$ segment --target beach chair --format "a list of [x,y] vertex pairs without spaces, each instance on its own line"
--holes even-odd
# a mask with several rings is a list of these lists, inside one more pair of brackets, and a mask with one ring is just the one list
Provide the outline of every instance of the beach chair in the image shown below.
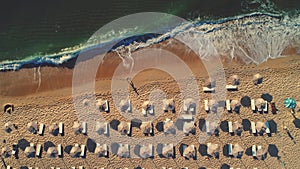
[[41,144],[37,144],[36,151],[36,156],[39,157],[41,156]]
[[83,166],[79,166],[79,169],[84,169],[84,167]]
[[263,110],[264,112],[268,112],[268,103],[269,102],[265,101],[265,105]]
[[195,111],[195,104],[193,100],[191,99],[185,99],[183,102],[183,108],[184,112],[190,112],[194,113]]
[[256,111],[255,100],[253,99],[251,99],[251,107],[252,111]]
[[230,100],[226,100],[226,107],[227,111],[231,111]]
[[238,90],[238,86],[236,85],[226,85],[226,89],[229,90]]
[[256,134],[256,131],[255,122],[252,122],[251,120],[251,129],[253,134]]
[[86,149],[86,145],[81,145],[81,152],[80,156],[83,157],[85,157]]
[[55,169],[55,167],[51,167],[51,169]]
[[131,131],[131,123],[129,123],[131,122],[127,123],[129,127],[129,130],[127,131],[127,135],[130,135]]
[[18,144],[17,143],[13,143],[12,146],[12,155],[16,155],[17,150],[18,148]]
[[72,169],[76,169],[76,167],[72,167]]
[[184,114],[180,116],[181,119],[186,120],[193,120],[193,115],[188,114]]
[[215,88],[213,88],[203,87],[203,91],[206,92],[214,92],[215,90]]
[[208,100],[204,100],[204,105],[206,113],[207,112],[209,111]]
[[38,135],[39,133],[39,135],[43,135],[45,126],[42,122],[39,127]]
[[58,156],[62,156],[62,145],[60,144],[59,143],[57,148],[58,154]]
[[83,134],[87,134],[87,122],[82,122],[82,132]]
[[255,157],[256,157],[256,145],[253,145],[252,148],[252,156]]
[[228,153],[230,156],[233,155],[232,152],[232,144],[228,144]]
[[105,100],[105,107],[104,111],[107,112],[109,112],[109,104],[108,100]]
[[209,121],[206,121],[205,125],[207,126],[205,126],[207,134],[209,131],[210,133]]
[[58,169],[60,169],[60,167],[55,168]]
[[63,135],[64,131],[64,125],[61,121],[59,124],[59,134],[62,135]]
[[12,169],[12,167],[8,165],[6,168],[8,169]]
[[228,121],[228,129],[229,133],[233,133],[232,126],[232,122],[230,121]]

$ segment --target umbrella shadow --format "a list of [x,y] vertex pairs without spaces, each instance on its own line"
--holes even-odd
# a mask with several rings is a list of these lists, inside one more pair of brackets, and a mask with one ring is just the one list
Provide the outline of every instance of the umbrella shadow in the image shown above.
[[90,152],[94,152],[96,148],[96,142],[92,139],[88,138],[86,144],[87,146],[87,150]]
[[296,128],[300,129],[300,119],[299,119],[295,117],[293,121],[294,124]]
[[69,145],[64,148],[64,152],[67,152],[65,153],[70,154],[72,147],[72,145]]
[[203,144],[200,144],[199,147],[198,152],[199,150],[199,153],[203,156],[207,156],[208,155],[207,152],[207,147],[208,149],[207,145]]
[[45,141],[43,148],[44,146],[44,151],[47,152],[50,147],[55,147],[55,144],[53,142],[49,141],[47,141],[46,143]]
[[223,156],[228,157],[229,157],[229,149],[228,151],[229,145],[227,144],[223,146]]
[[118,126],[120,123],[120,121],[115,119],[110,122],[110,127],[115,130],[118,130]]
[[18,141],[18,147],[23,151],[25,151],[26,147],[30,146],[30,143],[25,139],[21,139],[19,140]]
[[244,131],[250,131],[251,129],[251,124],[250,120],[246,119],[243,119],[242,122],[243,127]]
[[271,121],[268,121],[271,134],[272,133],[277,133],[277,124],[274,120],[270,120]]
[[277,146],[274,144],[269,144],[268,149],[268,153],[269,151],[270,156],[275,157],[279,157],[278,154],[279,151],[278,150]]
[[159,132],[162,132],[164,130],[163,127],[163,122],[158,122],[155,127]]
[[141,158],[140,153],[141,146],[140,145],[136,145],[134,148],[134,154]]
[[226,119],[224,122],[223,120],[220,124],[220,127],[223,132],[228,132],[229,130],[228,126],[228,122]]
[[138,119],[132,119],[131,122],[132,127],[135,127],[140,128],[141,124],[142,124],[142,120]]
[[118,150],[120,146],[118,143],[112,143],[111,146],[111,150],[112,154],[117,155],[118,151]]
[[268,93],[264,93],[266,94],[262,94],[261,97],[263,99],[268,102],[272,102],[273,98],[273,96]]
[[200,118],[199,121],[199,129],[203,132],[205,132],[206,128],[205,126],[206,122],[206,120],[202,118]]
[[246,155],[248,156],[252,156],[252,147],[248,147],[245,152]]
[[230,166],[227,164],[222,164],[220,168],[221,169],[230,169]]
[[250,107],[251,105],[251,98],[249,96],[245,96],[241,98],[240,102],[243,107]]

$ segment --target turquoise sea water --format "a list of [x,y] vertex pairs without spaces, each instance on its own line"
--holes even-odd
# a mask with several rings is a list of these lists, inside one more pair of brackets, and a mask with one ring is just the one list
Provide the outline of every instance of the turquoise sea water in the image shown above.
[[[204,0],[174,1],[162,1],[158,0],[146,1],[118,1],[114,0],[105,2],[101,1],[91,1],[87,2],[77,1],[62,1],[55,0],[50,2],[34,1],[13,1],[1,5],[0,9],[0,70],[11,70],[19,69],[23,64],[34,63],[38,65],[46,62],[51,64],[58,65],[76,56],[80,50],[86,47],[79,45],[85,43],[94,32],[104,25],[117,18],[130,14],[141,12],[166,12],[193,21],[195,27],[202,31],[204,26],[211,31],[203,31],[210,37],[210,32],[223,31],[227,34],[232,32],[233,36],[238,36],[223,25],[232,24],[234,28],[233,20],[240,21],[247,25],[244,31],[250,31],[250,27],[254,25],[260,25],[267,28],[262,33],[266,33],[266,35],[260,35],[262,39],[269,38],[267,35],[277,34],[273,30],[283,34],[270,39],[273,42],[269,45],[273,51],[276,43],[281,42],[283,38],[289,42],[276,45],[298,45],[299,35],[300,2],[296,0],[276,0],[272,1],[268,0],[217,0],[212,2]],[[270,57],[275,57],[280,51],[269,52]],[[115,37],[110,37],[111,40],[121,38],[116,33]],[[220,48],[221,52],[226,52],[227,49]],[[249,53],[247,57],[252,57],[253,53]],[[244,51],[235,51],[242,53]],[[292,39],[290,35],[294,35]]]

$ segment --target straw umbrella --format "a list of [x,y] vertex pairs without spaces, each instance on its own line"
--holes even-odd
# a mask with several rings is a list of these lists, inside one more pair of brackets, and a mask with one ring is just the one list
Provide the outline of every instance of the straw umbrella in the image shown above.
[[185,133],[186,134],[193,132],[195,129],[195,123],[193,122],[185,122],[183,128],[183,130]]
[[4,107],[4,111],[5,113],[9,113],[9,114],[13,112],[14,110],[14,105],[11,103],[7,103],[2,107]]
[[175,104],[174,99],[165,99],[164,102],[164,110],[169,110],[167,109],[174,110],[175,106]]
[[72,128],[73,128],[74,133],[77,134],[81,133],[83,129],[81,124],[79,122],[75,121]]
[[30,146],[25,148],[24,152],[27,157],[33,157],[35,154],[35,149],[33,145],[31,144]]
[[118,156],[124,158],[125,156],[125,158],[130,156],[130,154],[129,150],[127,146],[120,146],[118,150]]
[[255,100],[255,106],[259,109],[263,108],[263,107],[265,104],[265,100],[261,98],[259,98]]
[[207,150],[207,154],[211,156],[215,156],[219,153],[220,149],[218,144],[210,144],[209,146],[208,144]]
[[144,101],[142,105],[142,110],[143,108],[146,112],[148,110],[151,104],[150,105],[150,101]]
[[232,75],[229,79],[229,83],[233,85],[239,85],[240,81],[240,79],[238,75]]
[[106,130],[106,123],[97,122],[96,125],[96,132],[99,134],[103,134]]
[[174,153],[174,150],[173,145],[169,144],[170,145],[166,145],[164,148],[163,146],[162,155],[167,158],[172,157],[173,157]]
[[107,152],[107,150],[102,146],[99,145],[101,144],[97,144],[97,146],[94,153],[95,153],[97,157],[104,156]]
[[99,110],[104,111],[105,109],[105,100],[99,99],[98,101],[97,99],[96,106]]
[[49,126],[49,133],[54,135],[58,130],[59,128],[57,124],[55,123],[53,123],[53,124]]
[[237,110],[241,104],[240,105],[240,101],[236,100],[232,100],[230,103],[230,106],[232,110]]
[[2,148],[1,152],[1,156],[4,158],[6,158],[10,156],[11,154],[11,149],[7,146],[6,146]]
[[31,122],[27,124],[27,130],[32,133],[36,133],[38,129],[38,125],[37,122]]
[[6,123],[5,124],[5,130],[6,132],[10,132],[14,130],[15,129],[16,129],[14,124],[10,121]]
[[205,87],[211,88],[215,87],[216,83],[216,81],[210,78],[207,78],[204,84]]
[[150,146],[142,146],[140,149],[140,156],[143,158],[148,158],[152,156],[153,156],[152,153],[152,145],[148,145]]
[[254,75],[252,80],[255,85],[262,83],[262,81],[263,77],[259,74],[256,74]]
[[260,121],[258,121],[255,126],[256,130],[258,131],[256,132],[263,133],[265,131],[266,127],[265,123],[264,123]]
[[187,158],[194,158],[196,155],[196,153],[194,145],[190,145],[186,148],[185,149],[183,152],[183,156]]
[[81,152],[81,149],[77,143],[74,147],[73,146],[70,152],[71,157],[74,158],[79,156]]
[[143,132],[145,134],[151,134],[152,132],[152,123],[150,122],[143,122],[140,127],[140,128]]
[[49,147],[47,151],[47,156],[50,158],[55,158],[56,157],[58,152],[56,147]]
[[170,131],[174,123],[174,122],[169,119],[166,119],[164,123],[164,132],[166,133]]
[[263,148],[259,149],[258,149],[256,153],[256,157],[259,159],[263,159],[265,156],[267,152],[267,149]]
[[243,125],[237,121],[235,121],[232,126],[233,131],[236,133],[241,133],[243,130]]
[[215,111],[216,111],[218,106],[218,102],[215,100],[209,100],[209,104],[210,110],[214,112]]
[[119,126],[118,124],[118,130],[122,135],[126,135],[128,132],[129,131],[130,131],[129,125],[125,122],[121,121],[123,122],[120,122]]
[[236,145],[233,145],[232,155],[235,157],[241,156],[243,154],[244,150],[239,144],[234,144]]

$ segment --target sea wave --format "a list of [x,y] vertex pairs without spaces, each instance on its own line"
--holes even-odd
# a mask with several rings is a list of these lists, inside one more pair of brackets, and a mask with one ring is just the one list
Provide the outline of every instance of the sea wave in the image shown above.
[[0,62],[0,71],[18,70],[29,65],[35,67],[45,65],[59,66],[66,63],[71,60],[76,58],[80,52],[87,51],[95,47],[99,47],[113,43],[117,43],[112,50],[117,52],[125,48],[130,52],[164,41],[177,35],[184,32],[194,32],[202,34],[211,41],[219,54],[233,58],[238,57],[247,64],[252,63],[259,64],[265,61],[269,58],[274,58],[281,57],[282,52],[288,47],[295,47],[299,49],[300,43],[300,15],[290,17],[286,15],[270,13],[252,12],[254,13],[245,14],[232,17],[215,20],[204,20],[201,18],[196,19],[186,24],[183,24],[171,29],[162,35],[150,34],[139,36],[131,36],[129,39],[128,36],[142,28],[134,28],[117,32],[112,30],[96,38],[89,40],[86,44],[64,49],[61,52],[49,55],[29,57],[23,60],[7,61]]

